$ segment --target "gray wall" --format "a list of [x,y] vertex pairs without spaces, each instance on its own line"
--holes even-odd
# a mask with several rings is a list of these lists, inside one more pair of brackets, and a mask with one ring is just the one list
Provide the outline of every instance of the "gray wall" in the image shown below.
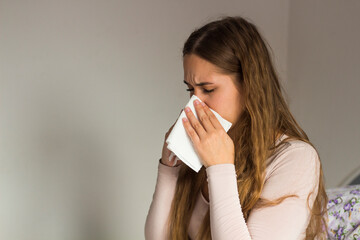
[[[350,60],[357,61],[359,56],[355,30],[345,24],[354,24],[359,3],[349,2],[342,7],[320,4],[313,9],[311,2],[267,1],[142,1],[39,1],[26,1],[0,0],[0,165],[0,239],[44,239],[48,240],[81,239],[143,239],[143,228],[155,185],[157,170],[165,133],[175,120],[188,97],[183,80],[181,48],[188,35],[197,27],[222,15],[239,15],[250,18],[258,27],[273,49],[277,69],[284,85],[289,87],[292,110],[321,152],[326,177],[335,179],[329,185],[334,187],[351,166],[345,163],[356,161],[355,141],[359,142],[359,132],[356,123],[359,118],[359,112],[354,101],[360,85],[354,81],[358,70]],[[336,11],[336,18],[324,11],[319,15],[324,23],[310,26],[305,18],[315,19],[321,10]],[[318,40],[307,44],[298,37],[305,33],[317,36]],[[353,35],[328,39],[334,34],[333,24],[337,24],[339,32]],[[345,46],[346,51],[328,52],[327,48]],[[340,159],[342,168],[339,176],[334,177],[335,169],[339,169]],[[329,66],[316,59],[331,61]],[[304,76],[308,70],[316,73]],[[329,76],[333,80],[324,86]],[[324,111],[329,115],[324,123]],[[335,82],[335,76],[344,83]],[[329,55],[342,58],[329,59]],[[340,64],[340,72],[334,69]],[[314,55],[312,48],[319,52]]]
[[337,1],[333,0],[323,1],[316,1],[306,0],[304,1],[291,1],[290,7],[288,65],[288,88],[291,110],[297,119],[319,151],[325,174],[326,187],[333,187],[340,186],[345,183],[346,179],[355,170],[360,171],[360,72],[360,30],[359,26],[360,20],[360,1]]

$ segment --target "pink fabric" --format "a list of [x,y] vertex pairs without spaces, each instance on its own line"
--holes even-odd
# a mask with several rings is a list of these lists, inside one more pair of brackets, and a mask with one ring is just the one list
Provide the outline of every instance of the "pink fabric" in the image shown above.
[[[310,198],[310,206],[311,208],[317,194],[320,168],[318,157],[314,148],[303,141],[292,141],[276,155],[271,157],[274,161],[267,167],[264,187],[261,196],[268,199],[274,199],[287,194],[297,194],[301,198],[287,198],[281,203],[275,206],[252,210],[246,223],[244,218],[238,195],[235,168],[234,164],[220,164],[211,166],[206,169],[209,192],[209,202],[199,193],[196,205],[191,218],[188,233],[191,239],[195,239],[207,210],[210,206],[210,224],[212,240],[283,240],[299,240],[305,238],[305,231],[310,219],[310,213],[306,205],[307,196],[310,192],[314,191]],[[145,223],[145,238],[149,240],[160,240],[165,239],[165,225],[170,209],[175,190],[179,167],[169,167],[158,162],[158,175],[155,190]],[[287,137],[283,134],[282,138]]]

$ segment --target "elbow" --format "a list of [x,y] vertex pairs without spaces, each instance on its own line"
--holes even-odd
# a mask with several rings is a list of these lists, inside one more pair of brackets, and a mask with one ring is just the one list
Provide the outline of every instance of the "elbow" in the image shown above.
[[155,225],[153,219],[151,219],[148,215],[145,222],[144,231],[145,240],[159,240],[163,239],[159,231],[159,226],[156,226],[156,223]]

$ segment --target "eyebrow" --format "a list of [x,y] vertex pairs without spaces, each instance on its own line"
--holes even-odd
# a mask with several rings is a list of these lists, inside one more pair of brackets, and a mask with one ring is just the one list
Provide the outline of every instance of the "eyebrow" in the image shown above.
[[[214,84],[213,83],[207,82],[202,82],[195,85],[197,86],[201,86],[210,84]],[[189,83],[184,80],[183,82],[188,85],[191,85]]]

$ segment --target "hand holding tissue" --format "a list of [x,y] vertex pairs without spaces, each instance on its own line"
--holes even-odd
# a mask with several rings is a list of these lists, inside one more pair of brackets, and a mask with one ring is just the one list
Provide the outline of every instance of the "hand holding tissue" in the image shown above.
[[[194,107],[194,100],[202,101],[195,95],[193,95],[185,106],[190,108],[192,112],[186,113],[183,109],[166,141],[168,149],[172,152],[169,158],[169,161],[175,154],[176,158],[176,162],[179,159],[192,169],[197,172],[201,169],[202,165],[208,166],[215,163],[228,163],[229,159],[234,157],[234,146],[230,137],[226,134],[218,134],[220,135],[212,134],[208,134],[208,132],[219,133],[215,128],[223,128],[227,133],[232,124],[232,123],[221,117],[217,112],[206,106],[202,107],[199,103],[199,107]],[[198,118],[198,113],[207,115],[211,114],[209,110],[215,115],[218,122],[208,122],[205,126]],[[196,130],[191,126],[197,121],[199,121],[202,127],[201,129]],[[182,118],[187,118],[189,121],[183,123]],[[188,136],[190,131],[194,133],[193,137]],[[224,157],[228,159],[220,159]]]

